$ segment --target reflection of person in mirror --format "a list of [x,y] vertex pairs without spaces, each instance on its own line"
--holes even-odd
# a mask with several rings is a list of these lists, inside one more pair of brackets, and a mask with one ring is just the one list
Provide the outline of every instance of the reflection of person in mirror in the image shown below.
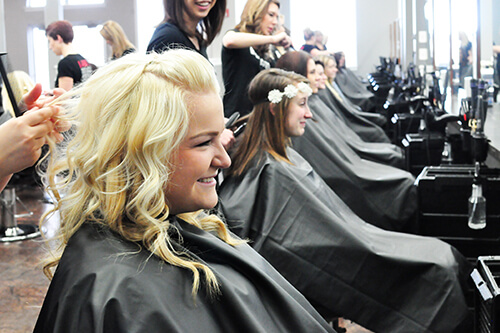
[[468,76],[472,76],[472,44],[469,40],[465,32],[461,31],[459,34],[459,38],[461,42],[460,49],[459,71],[460,87],[463,87],[464,82],[464,78]]
[[497,45],[493,44],[493,51],[495,60],[494,73],[495,71],[494,77],[494,81],[496,85],[500,85],[500,55],[500,45]]

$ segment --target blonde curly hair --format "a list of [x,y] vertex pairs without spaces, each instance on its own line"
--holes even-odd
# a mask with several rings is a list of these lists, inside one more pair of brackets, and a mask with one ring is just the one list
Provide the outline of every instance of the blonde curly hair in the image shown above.
[[[55,212],[59,212],[61,224],[57,237],[60,245],[44,265],[44,272],[50,278],[70,237],[87,221],[104,225],[127,240],[136,242],[167,263],[191,270],[193,274],[192,295],[196,295],[200,282],[200,271],[204,275],[208,293],[218,293],[219,287],[215,276],[207,265],[173,249],[169,234],[173,228],[169,221],[169,211],[164,192],[173,171],[170,162],[188,130],[190,114],[187,105],[188,95],[207,92],[218,92],[219,88],[213,68],[209,62],[196,52],[185,50],[171,50],[161,54],[129,54],[101,68],[80,87],[70,92],[57,102],[67,111],[65,116],[73,125],[75,134],[62,145],[50,144],[50,154],[42,178],[47,189],[54,197],[55,207],[41,218],[41,227]],[[185,221],[210,232],[214,232],[224,241],[232,245],[243,242],[231,236],[222,220],[215,216],[194,212],[178,215]]]

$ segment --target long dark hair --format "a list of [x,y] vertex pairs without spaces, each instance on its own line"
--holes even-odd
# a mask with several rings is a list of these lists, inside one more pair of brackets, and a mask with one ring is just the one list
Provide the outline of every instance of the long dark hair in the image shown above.
[[[345,68],[345,58],[344,52],[340,51],[335,53],[334,52],[334,57],[337,63],[337,66],[339,70],[343,68]],[[341,65],[341,61],[344,57],[344,63],[342,64]]]
[[[197,31],[196,36],[207,46],[211,44],[211,43],[220,32],[224,18],[226,9],[227,0],[217,0],[214,6],[206,17],[200,21],[201,32]],[[192,32],[187,30],[183,14],[186,10],[185,5],[183,0],[163,0],[165,15],[163,22],[168,22],[178,26],[180,30],[189,35],[192,36]]]
[[[277,89],[284,92],[285,87],[291,84],[296,84],[301,82],[310,83],[305,77],[296,73],[274,68],[259,72],[250,83],[248,96],[254,106],[253,111],[250,113],[244,135],[235,152],[232,157],[232,166],[227,174],[238,176],[244,173],[254,159],[260,154],[265,151],[271,154],[275,159],[289,162],[286,152],[286,147],[290,144],[290,140],[285,131],[285,122],[290,99],[283,97],[281,102],[272,105],[268,99],[268,95],[271,90]],[[274,111],[271,113],[270,107]]]

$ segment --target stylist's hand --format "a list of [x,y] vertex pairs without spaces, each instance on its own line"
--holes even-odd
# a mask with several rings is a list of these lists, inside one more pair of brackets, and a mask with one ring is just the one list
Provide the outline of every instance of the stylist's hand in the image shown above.
[[285,33],[287,32],[282,31],[273,36],[273,44],[278,46],[282,46],[286,48],[287,48],[291,45],[291,41],[290,37]]
[[43,108],[44,106],[60,96],[65,93],[65,89],[57,88],[53,90],[43,92],[41,83],[37,83],[30,92],[24,95],[19,105],[21,112],[35,108]]
[[50,119],[58,114],[59,108],[54,106],[38,109],[34,109],[26,112],[23,116],[9,120],[0,126],[0,178],[3,178],[33,165],[39,158],[41,154],[41,148],[46,142],[46,135],[55,135],[56,139],[60,139],[60,134],[54,132],[54,122]]
[[[37,83],[32,90],[23,96],[19,106],[20,110],[26,114],[35,110],[41,109],[54,100],[62,95],[66,92],[65,90],[60,88],[56,88],[50,91],[46,91],[42,92],[42,88],[41,84]],[[51,118],[51,120],[55,125],[56,123],[55,130],[50,134],[57,142],[61,142],[63,140],[63,136],[59,133],[69,130],[71,126],[69,122],[63,121],[58,121],[57,119]],[[24,110],[29,109],[29,112]]]

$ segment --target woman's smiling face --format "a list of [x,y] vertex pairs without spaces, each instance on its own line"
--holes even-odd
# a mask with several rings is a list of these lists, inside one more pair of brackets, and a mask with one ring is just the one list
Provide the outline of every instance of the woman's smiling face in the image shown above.
[[317,72],[316,69],[316,65],[313,59],[311,58],[310,58],[307,63],[307,77],[310,82],[311,90],[312,88],[313,93],[317,93],[318,92],[320,77]]
[[296,96],[291,99],[286,112],[285,121],[285,134],[290,137],[294,137],[301,136],[304,134],[307,119],[312,118],[312,114],[308,106],[308,95],[303,92],[299,92]]
[[167,203],[171,214],[176,214],[212,208],[217,204],[218,198],[216,191],[216,177],[219,169],[227,168],[232,163],[221,143],[221,134],[224,129],[223,107],[221,99],[216,92],[192,94],[188,104],[191,116],[188,133],[180,145],[177,155],[173,159],[173,170],[165,191]]
[[184,13],[184,17],[187,22],[191,22],[191,24],[194,24],[194,28],[196,28],[196,25],[209,14],[210,10],[215,6],[216,0],[183,0],[185,9]]

